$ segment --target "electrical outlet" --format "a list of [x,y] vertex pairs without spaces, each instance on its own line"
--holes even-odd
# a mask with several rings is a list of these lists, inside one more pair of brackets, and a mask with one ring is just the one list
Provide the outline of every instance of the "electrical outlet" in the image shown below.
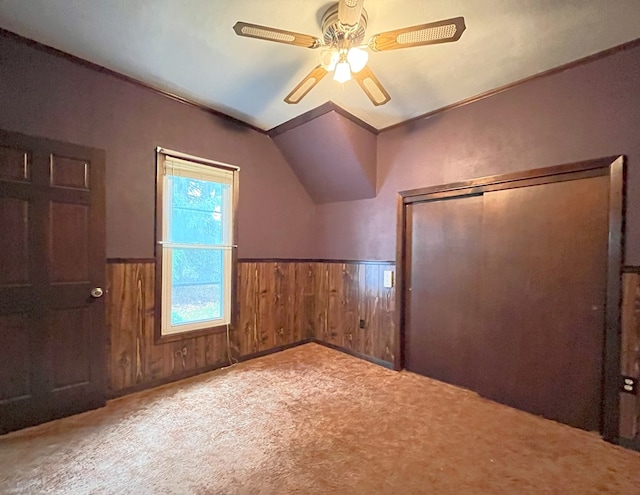
[[638,380],[639,379],[627,376],[622,376],[621,391],[630,394],[637,395],[638,391]]
[[394,285],[394,272],[391,270],[385,270],[384,273],[384,280],[383,284],[385,288],[392,288]]

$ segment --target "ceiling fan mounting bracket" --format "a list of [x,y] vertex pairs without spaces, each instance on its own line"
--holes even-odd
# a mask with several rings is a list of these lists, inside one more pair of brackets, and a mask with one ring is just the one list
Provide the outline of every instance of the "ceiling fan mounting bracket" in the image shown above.
[[349,40],[349,46],[357,46],[363,43],[368,20],[368,16],[366,10],[362,9],[360,20],[354,29],[341,24],[338,17],[339,2],[336,3],[329,7],[322,17],[321,29],[322,29],[324,43],[329,46],[342,44],[343,40]]

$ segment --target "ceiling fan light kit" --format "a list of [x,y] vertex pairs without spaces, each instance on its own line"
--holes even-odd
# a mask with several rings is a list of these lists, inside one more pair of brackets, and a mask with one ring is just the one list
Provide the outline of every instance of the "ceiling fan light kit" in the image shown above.
[[341,0],[329,7],[323,16],[321,25],[323,36],[319,38],[308,35],[240,21],[234,25],[234,30],[238,36],[260,39],[313,49],[323,48],[320,54],[320,65],[316,66],[284,99],[285,103],[296,104],[329,72],[334,72],[333,79],[340,83],[345,83],[353,77],[373,104],[377,106],[387,103],[391,98],[367,64],[369,56],[368,50],[375,52],[458,41],[466,28],[463,16],[385,32],[372,36],[367,43],[363,45],[368,19],[367,12],[363,9],[364,0]]
[[350,66],[352,72],[356,73],[361,71],[365,67],[368,60],[368,55],[367,51],[361,48],[357,47],[353,47],[348,50],[347,57],[348,62]]
[[349,63],[343,58],[336,66],[333,79],[340,83],[345,83],[351,79],[351,71]]

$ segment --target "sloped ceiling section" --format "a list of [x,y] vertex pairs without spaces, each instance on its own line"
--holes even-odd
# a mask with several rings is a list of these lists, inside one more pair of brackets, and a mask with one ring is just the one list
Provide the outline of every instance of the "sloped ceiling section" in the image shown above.
[[377,135],[335,111],[332,110],[272,137],[277,146],[312,199],[317,204],[371,198],[376,196]]
[[339,84],[327,75],[298,105],[288,105],[282,100],[319,62],[320,51],[236,36],[232,28],[238,20],[316,36],[321,36],[321,17],[333,1],[327,0],[0,0],[0,27],[227,114],[267,131],[331,100],[378,130],[640,37],[640,0],[363,0],[369,18],[365,37],[386,31],[463,15],[467,28],[458,42],[370,54],[369,67],[392,97],[389,103],[375,108],[354,80]]

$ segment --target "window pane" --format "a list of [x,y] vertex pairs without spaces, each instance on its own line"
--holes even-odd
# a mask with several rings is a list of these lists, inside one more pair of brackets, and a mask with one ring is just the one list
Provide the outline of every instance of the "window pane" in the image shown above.
[[185,177],[169,176],[169,184],[172,199],[168,241],[178,243],[215,244],[226,244],[223,216],[227,214],[227,206],[224,199],[228,197],[229,185]]
[[220,250],[190,249],[172,249],[172,278],[171,325],[177,325],[208,320],[221,319],[223,315],[223,277],[224,253]]

